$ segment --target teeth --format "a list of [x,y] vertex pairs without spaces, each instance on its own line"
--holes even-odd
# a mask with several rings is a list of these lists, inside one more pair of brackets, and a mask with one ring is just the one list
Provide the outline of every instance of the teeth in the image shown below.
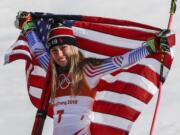
[[60,61],[65,61],[65,59],[61,59]]
[[59,58],[59,60],[66,59],[63,57],[61,58]]
[[65,61],[67,59],[63,58],[61,59],[58,60],[60,61]]

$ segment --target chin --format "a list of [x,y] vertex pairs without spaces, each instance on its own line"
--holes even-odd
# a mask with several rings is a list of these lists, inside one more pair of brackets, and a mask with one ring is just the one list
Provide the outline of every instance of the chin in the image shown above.
[[57,64],[61,67],[67,67],[69,65],[68,62],[69,61],[56,61]]
[[60,63],[58,64],[62,67],[65,67],[69,64],[65,63]]

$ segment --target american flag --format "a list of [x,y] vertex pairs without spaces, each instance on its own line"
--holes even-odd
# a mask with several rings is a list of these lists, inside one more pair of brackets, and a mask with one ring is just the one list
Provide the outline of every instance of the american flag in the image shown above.
[[[152,54],[133,65],[124,69],[121,69],[112,73],[102,77],[98,86],[96,87],[97,93],[93,107],[93,115],[94,117],[91,124],[91,135],[128,135],[132,127],[132,126],[158,89],[160,75],[161,53]],[[142,46],[147,39],[152,38],[157,38],[156,36],[162,29],[139,23],[126,20],[122,20],[90,16],[64,15],[43,14],[39,13],[33,13],[33,19],[37,22],[39,36],[46,49],[45,43],[47,36],[47,32],[49,27],[48,24],[49,19],[62,22],[68,25],[71,25],[77,39],[78,45],[87,57],[105,58],[123,54],[131,50]],[[31,52],[26,39],[22,34],[10,49],[6,56],[6,64],[18,59],[26,59],[26,70],[28,90],[29,96],[33,104],[38,108],[40,107],[43,92],[47,89],[45,86],[47,72],[44,69]],[[171,52],[165,54],[163,78],[166,79],[173,60],[172,53],[174,46],[174,35],[169,37],[172,41],[171,48]],[[52,116],[51,108],[49,108],[49,116]],[[45,61],[46,65],[49,61]]]

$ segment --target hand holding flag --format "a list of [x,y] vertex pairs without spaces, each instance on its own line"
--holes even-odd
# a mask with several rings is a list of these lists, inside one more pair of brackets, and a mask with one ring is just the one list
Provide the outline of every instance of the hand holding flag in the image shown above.
[[172,31],[168,30],[163,30],[157,34],[157,38],[152,38],[148,39],[146,43],[147,43],[147,48],[150,53],[166,52],[170,52],[170,45],[175,44],[175,36]]
[[36,26],[32,19],[31,14],[27,12],[23,11],[19,11],[17,17],[16,15],[15,25],[17,28],[22,29],[22,32],[25,33],[30,30],[32,30],[36,29]]

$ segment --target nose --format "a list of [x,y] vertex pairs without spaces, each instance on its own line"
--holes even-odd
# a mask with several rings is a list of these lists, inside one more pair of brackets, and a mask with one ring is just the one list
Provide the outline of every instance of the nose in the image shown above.
[[64,55],[62,50],[59,48],[57,50],[57,56],[62,57]]

